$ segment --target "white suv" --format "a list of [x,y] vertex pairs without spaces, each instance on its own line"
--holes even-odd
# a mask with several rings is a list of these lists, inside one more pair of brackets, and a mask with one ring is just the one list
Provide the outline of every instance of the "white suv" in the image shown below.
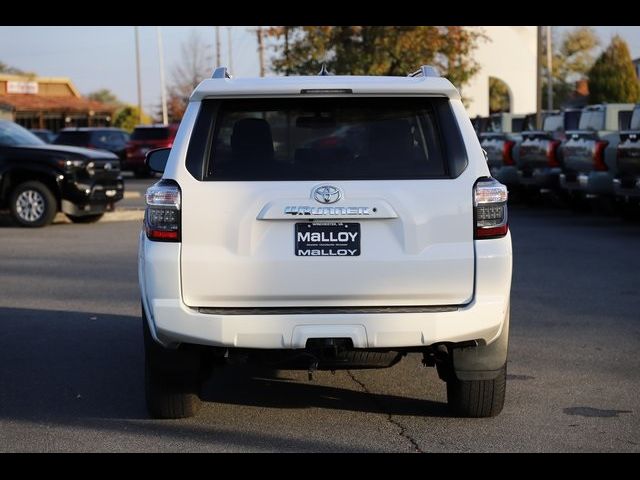
[[145,342],[147,407],[153,417],[174,418],[194,415],[200,403],[199,388],[212,368],[241,359],[265,363],[278,368],[327,369],[388,368],[410,352],[422,353],[424,365],[435,366],[447,386],[448,402],[455,415],[477,417],[498,415],[504,403],[508,338],[512,252],[507,220],[507,189],[490,177],[487,163],[457,90],[431,67],[424,67],[407,77],[334,76],[232,79],[223,67],[195,88],[171,150],[155,150],[146,157],[149,167],[164,174],[161,180],[147,190],[144,230],[140,235],[139,270]]

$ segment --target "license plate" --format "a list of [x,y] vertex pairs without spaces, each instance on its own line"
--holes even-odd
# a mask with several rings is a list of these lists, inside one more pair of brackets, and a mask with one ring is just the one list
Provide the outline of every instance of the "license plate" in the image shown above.
[[295,223],[295,256],[360,256],[360,223],[308,222],[308,223]]

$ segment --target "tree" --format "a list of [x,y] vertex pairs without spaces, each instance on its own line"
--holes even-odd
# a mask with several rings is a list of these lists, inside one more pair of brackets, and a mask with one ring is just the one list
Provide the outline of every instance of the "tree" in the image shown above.
[[112,91],[108,89],[103,88],[88,94],[87,97],[90,100],[98,101],[107,104],[121,105],[122,103]]
[[506,83],[499,79],[494,77],[489,77],[489,93],[490,113],[501,112],[510,112],[510,96],[509,89]]
[[634,103],[640,100],[640,83],[636,75],[627,44],[620,36],[616,35],[612,39],[610,45],[602,52],[589,72],[590,103],[616,102],[625,103]]
[[196,31],[192,31],[189,37],[181,46],[181,61],[173,67],[171,74],[171,83],[168,89],[168,111],[170,121],[179,121],[184,113],[190,96],[195,87],[204,79],[209,77],[212,71],[212,58],[211,53],[212,47],[206,43],[200,34]]
[[14,75],[35,76],[36,74],[32,72],[27,72],[22,70],[15,67],[10,66],[0,61],[0,73]]
[[471,56],[479,38],[485,37],[480,31],[457,26],[402,26],[398,27],[384,26],[283,26],[270,28],[266,32],[273,40],[275,55],[271,60],[271,67],[275,72],[285,74],[317,74],[325,63],[330,73],[360,75],[406,75],[424,64],[435,65],[455,86],[462,87],[480,68]]
[[[595,50],[600,44],[599,38],[592,27],[582,26],[564,33],[558,46],[553,53],[552,60],[553,104],[555,108],[560,108],[568,99],[574,90],[575,81],[585,78],[595,59]],[[543,105],[547,104],[547,85],[546,62],[544,62],[543,75]],[[547,46],[545,45],[545,56]],[[554,45],[558,45],[554,40]]]
[[[129,132],[133,131],[135,127],[139,122],[139,110],[137,106],[129,105],[125,105],[116,112],[114,116],[113,127],[121,128]],[[151,119],[143,110],[142,119],[142,124],[151,124]]]

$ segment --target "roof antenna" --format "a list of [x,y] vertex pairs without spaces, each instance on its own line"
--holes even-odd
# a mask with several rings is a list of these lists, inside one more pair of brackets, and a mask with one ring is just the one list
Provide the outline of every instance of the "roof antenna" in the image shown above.
[[318,75],[321,76],[327,76],[332,74],[328,71],[325,63],[323,63],[320,71]]

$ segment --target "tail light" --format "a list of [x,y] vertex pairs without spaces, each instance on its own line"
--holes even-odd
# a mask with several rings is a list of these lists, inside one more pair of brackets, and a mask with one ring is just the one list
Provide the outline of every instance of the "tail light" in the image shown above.
[[608,143],[607,141],[596,141],[593,153],[593,158],[594,170],[599,171],[607,171],[608,168],[605,162],[605,150]]
[[515,142],[510,140],[506,140],[503,144],[503,152],[502,150],[503,157],[503,161],[504,165],[516,165],[513,156],[513,149]]
[[548,167],[559,167],[560,165],[559,161],[557,157],[557,148],[561,142],[557,140],[553,140],[548,143],[546,155],[548,160]]
[[147,207],[145,212],[144,227],[147,238],[154,241],[173,242],[181,242],[181,218],[180,214],[181,202],[181,193],[179,185],[174,180],[162,180],[147,189],[146,196],[146,201]]
[[506,186],[491,178],[482,178],[475,183],[474,190],[474,205],[475,239],[481,239],[498,238],[506,235],[508,231],[508,223],[507,206],[508,192]]

